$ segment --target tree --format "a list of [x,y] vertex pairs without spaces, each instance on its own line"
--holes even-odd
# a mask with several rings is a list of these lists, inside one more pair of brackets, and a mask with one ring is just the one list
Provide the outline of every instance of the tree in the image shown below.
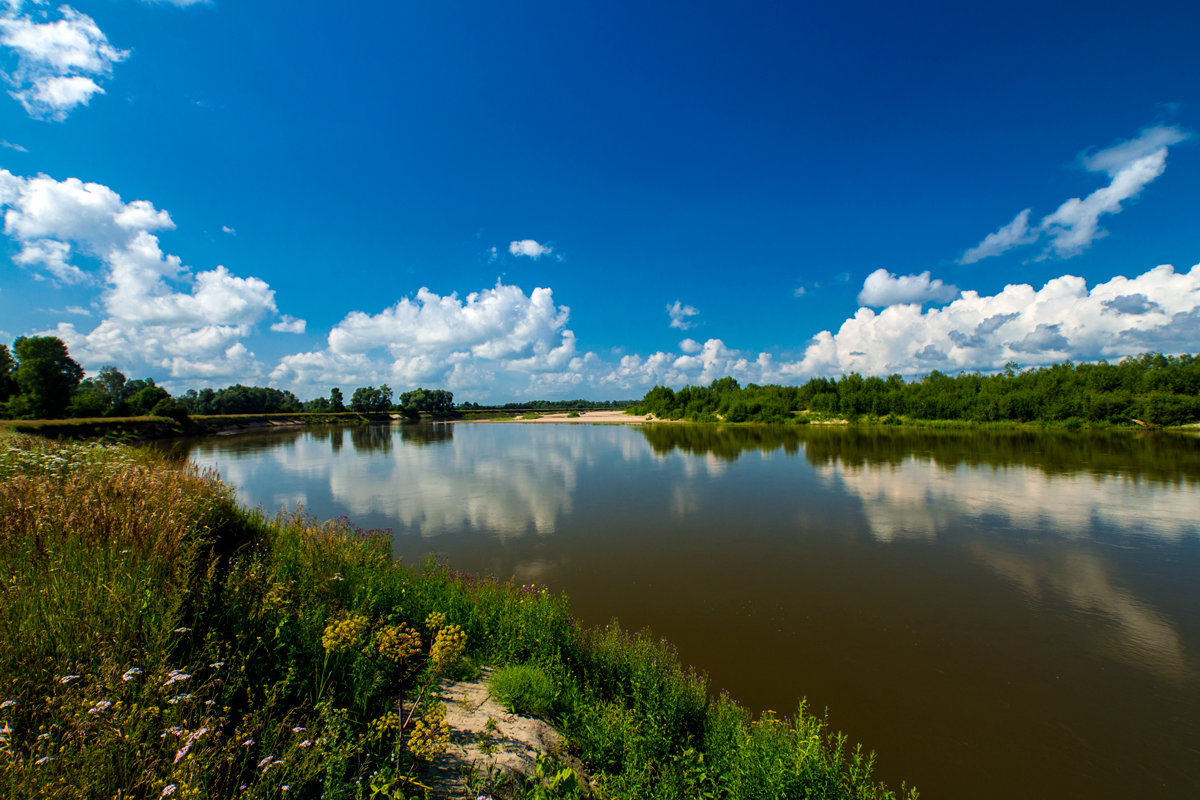
[[151,384],[143,388],[130,398],[130,405],[135,415],[140,416],[150,415],[154,407],[162,400],[170,398],[169,392],[155,385],[151,381],[147,381]]
[[126,397],[126,376],[113,365],[106,365],[100,369],[99,373],[94,383],[107,397],[110,409],[117,409]]
[[372,386],[357,388],[352,396],[350,409],[357,412],[380,412],[389,410],[392,402],[392,389],[385,384],[378,389]]
[[336,412],[345,412],[346,409],[341,389],[338,387],[332,387],[329,400],[330,402],[331,411]]
[[70,358],[66,345],[56,337],[19,337],[12,346],[19,363],[14,375],[19,393],[25,397],[28,404],[28,413],[35,417],[46,418],[61,417],[69,404],[72,394],[83,378],[84,371],[80,365]]
[[17,385],[13,376],[16,366],[6,345],[0,344],[0,402],[6,401],[17,392]]

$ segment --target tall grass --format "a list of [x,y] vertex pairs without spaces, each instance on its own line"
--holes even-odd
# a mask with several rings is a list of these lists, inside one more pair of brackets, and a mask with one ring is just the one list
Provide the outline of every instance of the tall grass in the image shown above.
[[295,514],[268,520],[238,507],[230,490],[212,476],[134,449],[48,442],[24,436],[0,436],[0,641],[0,798],[300,797],[347,798],[427,796],[419,767],[444,749],[447,737],[435,688],[438,678],[463,670],[462,664],[527,665],[546,678],[540,691],[554,696],[544,710],[593,777],[593,788],[575,780],[508,786],[507,796],[649,798],[894,798],[871,778],[871,761],[800,708],[792,719],[755,719],[728,697],[709,698],[703,678],[683,667],[667,644],[614,626],[588,631],[574,623],[565,599],[544,589],[462,574],[431,563],[415,569],[392,561],[386,537],[340,521],[319,523]]

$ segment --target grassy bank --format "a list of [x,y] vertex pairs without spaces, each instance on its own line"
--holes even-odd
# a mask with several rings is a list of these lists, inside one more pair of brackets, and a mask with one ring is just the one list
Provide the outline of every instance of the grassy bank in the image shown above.
[[437,757],[445,739],[435,687],[440,676],[465,676],[482,665],[527,665],[543,687],[541,710],[562,731],[595,785],[575,781],[474,787],[499,797],[724,798],[887,798],[897,796],[871,780],[871,759],[801,709],[791,717],[752,717],[729,697],[709,698],[703,679],[681,666],[668,644],[614,626],[586,630],[572,620],[566,600],[546,590],[457,573],[430,564],[417,569],[392,561],[386,539],[343,522],[317,522],[294,516],[269,521],[239,508],[227,487],[190,467],[178,468],[145,451],[0,435],[0,629],[7,646],[0,651],[0,796],[52,798],[266,797],[422,797],[420,763]]
[[177,419],[156,416],[79,418],[44,420],[0,420],[0,430],[30,434],[56,439],[98,439],[129,442],[244,430],[267,429],[274,427],[337,424],[353,424],[391,421],[390,413],[358,412],[296,412],[288,413],[222,415],[200,415]]

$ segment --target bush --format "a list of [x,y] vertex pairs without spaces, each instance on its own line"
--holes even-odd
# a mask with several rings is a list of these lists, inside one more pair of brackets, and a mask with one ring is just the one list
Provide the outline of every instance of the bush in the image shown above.
[[535,666],[526,664],[501,667],[489,678],[488,685],[491,692],[511,713],[540,717],[547,717],[555,710],[557,693],[555,685],[547,674]]
[[157,401],[151,410],[151,415],[154,416],[170,418],[182,423],[187,421],[189,417],[186,407],[177,400],[169,397]]

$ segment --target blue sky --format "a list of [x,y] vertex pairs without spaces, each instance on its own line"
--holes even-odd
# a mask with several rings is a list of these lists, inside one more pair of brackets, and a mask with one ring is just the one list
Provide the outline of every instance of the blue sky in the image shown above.
[[653,384],[705,383],[730,373],[744,382],[799,382],[816,375],[948,372],[1200,349],[1200,147],[1200,55],[1193,46],[1200,10],[1193,2],[960,4],[675,4],[645,3],[367,4],[351,12],[303,2],[83,0],[64,5],[1,1],[0,202],[6,217],[0,256],[0,341],[38,332],[60,335],[90,372],[113,363],[132,376],[151,376],[174,391],[239,382],[280,386],[309,398],[338,385],[445,386],[461,400],[639,396]]

